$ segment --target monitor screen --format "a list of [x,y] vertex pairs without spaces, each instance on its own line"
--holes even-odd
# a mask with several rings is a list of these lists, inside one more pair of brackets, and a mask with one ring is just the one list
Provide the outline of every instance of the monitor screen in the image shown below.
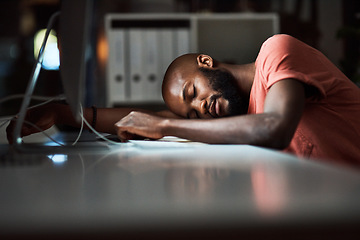
[[71,108],[74,116],[79,122],[81,119],[80,114],[80,108],[81,104],[84,105],[86,92],[86,66],[88,61],[90,61],[90,34],[93,5],[93,0],[61,0],[61,8],[58,38],[59,36],[60,62],[60,73],[67,101]]
[[51,29],[54,24],[56,18],[60,15],[58,32],[60,59],[60,73],[66,99],[71,109],[76,120],[81,121],[82,119],[80,113],[81,106],[85,104],[86,90],[86,68],[87,64],[91,59],[91,55],[90,34],[93,5],[93,0],[61,0],[61,11],[53,14],[49,20],[47,30],[41,47],[39,53],[38,58],[34,66],[26,92],[23,100],[14,131],[14,149],[21,151],[31,151],[35,150],[32,145],[23,144],[21,133],[22,128],[33,91],[37,81],[41,67],[46,43]]

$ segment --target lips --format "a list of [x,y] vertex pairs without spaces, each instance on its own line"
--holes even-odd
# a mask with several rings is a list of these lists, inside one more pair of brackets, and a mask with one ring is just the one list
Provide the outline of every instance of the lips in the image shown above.
[[218,117],[219,107],[217,105],[217,99],[215,98],[213,98],[210,103],[208,111],[210,115],[214,118]]

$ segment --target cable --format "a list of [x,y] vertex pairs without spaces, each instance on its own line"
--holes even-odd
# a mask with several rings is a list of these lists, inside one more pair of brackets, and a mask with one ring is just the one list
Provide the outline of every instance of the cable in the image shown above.
[[[48,99],[50,98],[48,97],[38,96],[34,96],[33,95],[34,99],[40,100],[41,98],[42,100],[49,99],[44,102],[34,105],[28,108],[28,110],[31,109],[41,106],[56,100],[64,100],[66,99],[64,95],[60,95],[55,97]],[[0,119],[1,122],[4,121],[4,123],[0,124],[0,129],[8,122],[15,118],[19,113],[18,114],[10,116],[7,116],[7,118]],[[20,98],[24,96],[24,94],[19,94],[15,95],[12,95],[8,97],[5,98],[8,98],[9,100],[12,99],[20,97],[18,98]],[[0,102],[4,99],[4,98],[0,100]]]
[[[123,145],[123,143],[121,143],[108,139],[102,135],[91,126],[85,118],[81,112],[80,115],[80,116],[82,120],[92,132],[96,134],[99,138],[103,139],[103,140],[112,144],[121,145]],[[128,142],[128,144],[132,145],[136,145],[133,143]],[[82,105],[81,108],[82,110]]]
[[[81,104],[80,105],[80,111],[79,113],[82,120],[81,123],[80,129],[76,139],[72,144],[74,146],[77,144],[80,138],[83,131],[84,126],[84,122],[88,127],[92,132],[93,132],[100,138],[112,144],[116,144],[118,145],[123,144],[118,142],[110,140],[102,135],[91,126],[84,117],[83,114],[83,108]],[[32,109],[41,106],[56,100],[64,100],[66,99],[63,94],[49,99],[49,97],[37,96],[32,96],[32,98],[40,100],[44,100],[47,99],[47,100],[41,103],[32,106],[27,109]],[[61,146],[65,145],[57,141],[50,136],[42,129],[37,126],[31,122],[24,120],[24,124],[25,123],[35,128],[41,133],[43,134],[55,143]],[[9,116],[6,118],[0,119],[0,129],[9,122],[15,119],[17,115],[12,115],[14,116]],[[15,94],[17,95],[12,95],[8,97],[6,97],[0,100],[0,102],[4,102],[13,99],[20,98],[24,96],[24,94]],[[134,145],[134,142],[129,144]]]
[[[76,144],[79,140],[82,134],[84,124],[84,120],[83,119],[85,118],[82,118],[81,125],[79,132],[79,133],[76,139],[72,144],[72,146],[76,145]],[[80,115],[83,116],[83,109],[81,103],[80,106]]]
[[3,119],[5,118],[1,119],[0,120],[2,122],[4,123],[0,124],[0,129],[7,123],[16,117],[14,116],[10,116],[10,117]]
[[[100,138],[109,143],[118,145],[122,145],[124,143],[118,143],[120,142],[113,141],[105,137],[100,133],[93,128],[87,121],[83,115],[83,108],[80,104],[80,111],[79,113],[82,120],[81,125],[79,132],[79,133],[76,139],[72,144],[72,146],[75,146],[78,142],[80,138],[83,131],[84,126],[84,122],[86,124],[88,128]],[[58,141],[54,139],[42,129],[30,121],[24,120],[24,124],[25,123],[33,127],[52,141],[57,144],[61,146],[64,146],[64,144],[59,142]],[[16,115],[12,116],[11,116],[4,119],[0,119],[1,124],[0,127],[1,128],[7,123],[16,118]],[[136,145],[133,143],[128,142],[128,144],[132,145]]]
[[[64,100],[66,99],[64,95],[60,95],[52,98],[41,96],[35,96],[35,95],[30,97],[33,99],[42,100],[47,100],[43,102],[32,106],[26,109],[29,109],[27,110],[41,106],[53,101],[58,100]],[[24,120],[24,124],[25,123],[35,128],[40,132],[50,139],[52,141],[57,144],[61,146],[65,145],[59,142],[54,139],[43,130],[36,125],[31,122]],[[0,119],[0,122],[4,122],[0,124],[0,129],[9,122],[15,119],[17,115],[10,116],[9,117]],[[24,94],[15,94],[17,95],[12,95],[4,98],[0,100],[0,102],[4,102],[13,99],[20,98],[24,97]],[[78,140],[77,138],[77,141],[72,144],[75,145]],[[80,138],[80,137],[81,136],[77,137]]]
[[[37,95],[33,95],[32,94],[31,99],[41,101],[49,101],[49,99],[52,100],[64,100],[67,98],[62,94],[55,97],[39,96]],[[8,96],[0,99],[0,103],[2,103],[16,99],[23,98],[25,97],[25,94],[16,94]]]
[[33,106],[31,106],[27,109],[32,109],[46,104],[56,100],[57,99],[50,99],[42,103],[37,104]]
[[24,123],[25,123],[35,128],[36,129],[51,140],[52,141],[57,144],[61,146],[64,146],[64,144],[58,141],[53,138],[42,129],[37,126],[34,124],[30,122],[25,120]]
[[[45,132],[46,131],[40,128],[36,125],[29,121],[25,120],[24,119],[24,123],[25,123],[35,128],[36,129],[41,133],[50,139],[50,140],[59,145],[63,146],[65,145],[61,143],[52,138],[50,135]],[[16,116],[11,116],[13,117],[9,117],[4,119],[0,119],[0,122],[4,122],[0,124],[0,128],[1,128],[6,124],[14,119],[16,119]]]

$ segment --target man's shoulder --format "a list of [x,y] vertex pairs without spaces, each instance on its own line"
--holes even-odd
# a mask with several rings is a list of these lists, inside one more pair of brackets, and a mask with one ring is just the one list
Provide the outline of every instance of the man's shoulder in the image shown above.
[[290,36],[292,35],[282,34],[277,34],[270,37],[263,43],[263,47],[267,47],[272,46],[270,47],[277,46],[287,46],[288,44],[295,43],[301,43],[301,41],[300,41],[294,37]]
[[288,52],[287,47],[289,42],[294,38],[289,35],[283,34],[278,34],[271,37],[270,37],[263,43],[260,49],[259,53],[257,57],[257,62],[261,62],[263,61],[280,57],[281,58],[284,54]]
[[270,59],[281,59],[285,56],[292,55],[301,55],[308,51],[311,47],[296,38],[286,34],[276,34],[266,40],[261,47],[261,48],[258,55],[258,60],[262,59],[264,60],[269,58],[270,56]]
[[290,35],[286,34],[276,34],[271,37],[269,38],[280,39],[295,40],[296,38]]

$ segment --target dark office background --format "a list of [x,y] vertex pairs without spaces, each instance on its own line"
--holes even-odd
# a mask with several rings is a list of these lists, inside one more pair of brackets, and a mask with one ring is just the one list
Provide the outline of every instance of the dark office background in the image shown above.
[[[136,12],[199,13],[204,12],[208,13],[215,12],[219,13],[238,12],[277,12],[280,17],[280,32],[290,34],[320,50],[326,55],[353,81],[359,83],[360,79],[359,43],[360,39],[360,1],[356,0],[228,0],[101,0],[95,0],[94,31],[95,35],[94,46],[98,48],[100,40],[104,38],[104,23],[103,18],[104,14],[110,12],[127,13]],[[0,5],[0,99],[10,95],[24,93],[27,85],[34,61],[33,46],[34,34],[40,29],[46,28],[47,22],[51,14],[59,10],[59,0],[1,0]],[[58,71],[49,71],[43,70],[36,87],[35,94],[39,95],[52,96],[62,92]],[[98,60],[94,69],[95,79],[94,87],[96,91],[95,97],[101,105],[105,82],[104,71],[104,64]],[[0,115],[15,114],[18,110],[20,100],[14,100],[0,104]],[[97,52],[98,57],[102,53]]]

